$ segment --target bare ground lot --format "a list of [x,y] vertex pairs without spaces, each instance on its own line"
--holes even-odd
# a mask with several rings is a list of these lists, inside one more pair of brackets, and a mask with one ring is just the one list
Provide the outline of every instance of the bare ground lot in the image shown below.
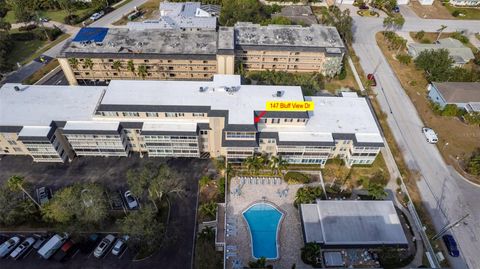
[[79,181],[94,182],[100,182],[110,189],[126,188],[126,173],[129,169],[140,167],[148,162],[158,164],[166,162],[170,167],[178,173],[180,180],[184,180],[186,184],[186,192],[184,196],[172,199],[171,220],[167,230],[170,237],[163,248],[148,259],[132,263],[133,253],[126,253],[127,257],[120,259],[111,255],[103,259],[96,259],[92,255],[88,256],[79,254],[70,261],[64,264],[53,261],[41,260],[34,252],[21,260],[15,261],[8,259],[0,260],[0,268],[118,268],[153,268],[180,269],[191,268],[193,242],[195,227],[195,217],[198,186],[198,180],[211,164],[209,160],[179,158],[173,159],[128,157],[130,158],[102,158],[98,157],[84,158],[77,158],[70,164],[61,164],[33,163],[30,157],[8,156],[0,159],[0,182],[6,181],[12,174],[25,176],[25,181],[35,186],[50,186],[54,191],[62,186],[69,185]]

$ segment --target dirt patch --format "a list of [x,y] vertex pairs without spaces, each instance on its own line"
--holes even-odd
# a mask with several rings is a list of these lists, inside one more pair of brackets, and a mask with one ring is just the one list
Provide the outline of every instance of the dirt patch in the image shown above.
[[431,109],[429,100],[427,98],[427,87],[428,83],[424,75],[423,71],[416,69],[414,63],[406,65],[400,63],[392,57],[382,33],[377,33],[376,38],[379,46],[386,57],[390,65],[394,71],[404,89],[417,109],[420,116],[425,125],[434,129],[439,135],[439,141],[437,146],[446,162],[451,165],[456,165],[452,160],[461,159],[469,156],[472,150],[480,146],[480,128],[477,126],[465,124],[455,117],[447,117],[435,115]]
[[423,6],[417,1],[411,1],[408,5],[418,16],[422,18],[435,19],[456,19],[451,14],[449,10],[438,1],[433,1],[433,5],[429,5]]

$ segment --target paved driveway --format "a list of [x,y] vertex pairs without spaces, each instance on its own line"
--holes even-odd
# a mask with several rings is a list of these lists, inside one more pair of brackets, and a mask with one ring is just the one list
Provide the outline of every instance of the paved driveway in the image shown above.
[[[192,159],[182,158],[173,159],[151,158],[152,159],[135,157],[125,158],[102,158],[98,157],[84,158],[76,158],[71,164],[61,164],[33,163],[30,157],[21,157],[7,156],[0,160],[0,182],[4,182],[12,175],[19,175],[24,176],[26,181],[36,186],[50,186],[54,191],[62,186],[69,185],[75,182],[98,182],[113,190],[126,188],[126,172],[132,168],[138,168],[148,162],[160,164],[165,162],[179,174],[179,180],[185,181],[186,189],[184,196],[172,198],[171,221],[167,229],[171,238],[161,250],[148,259],[140,262],[133,262],[127,258],[118,259],[112,255],[108,256],[104,259],[97,259],[93,257],[80,254],[64,265],[53,261],[46,261],[39,259],[35,253],[31,253],[28,257],[19,261],[7,260],[0,260],[0,268],[65,268],[66,264],[68,268],[151,268],[180,269],[191,268],[192,254],[194,239],[196,205],[198,188],[198,180],[212,165],[209,160]],[[130,252],[126,254],[130,258],[135,255]]]

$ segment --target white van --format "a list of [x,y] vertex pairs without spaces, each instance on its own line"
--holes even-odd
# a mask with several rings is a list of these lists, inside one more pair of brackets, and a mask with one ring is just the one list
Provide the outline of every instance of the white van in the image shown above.
[[50,238],[37,252],[39,255],[45,259],[49,259],[65,242],[67,240],[68,236],[66,235],[63,237],[57,234],[56,234]]
[[438,142],[438,137],[434,130],[430,128],[424,127],[423,126],[422,131],[424,134],[428,143],[434,144]]

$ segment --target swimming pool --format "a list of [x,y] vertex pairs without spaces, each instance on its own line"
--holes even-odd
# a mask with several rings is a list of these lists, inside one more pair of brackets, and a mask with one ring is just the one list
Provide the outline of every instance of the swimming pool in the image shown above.
[[256,203],[244,211],[243,215],[248,225],[250,231],[252,246],[252,256],[257,259],[261,257],[264,257],[268,259],[278,259],[278,245],[277,238],[280,222],[284,214],[273,206],[267,203]]

